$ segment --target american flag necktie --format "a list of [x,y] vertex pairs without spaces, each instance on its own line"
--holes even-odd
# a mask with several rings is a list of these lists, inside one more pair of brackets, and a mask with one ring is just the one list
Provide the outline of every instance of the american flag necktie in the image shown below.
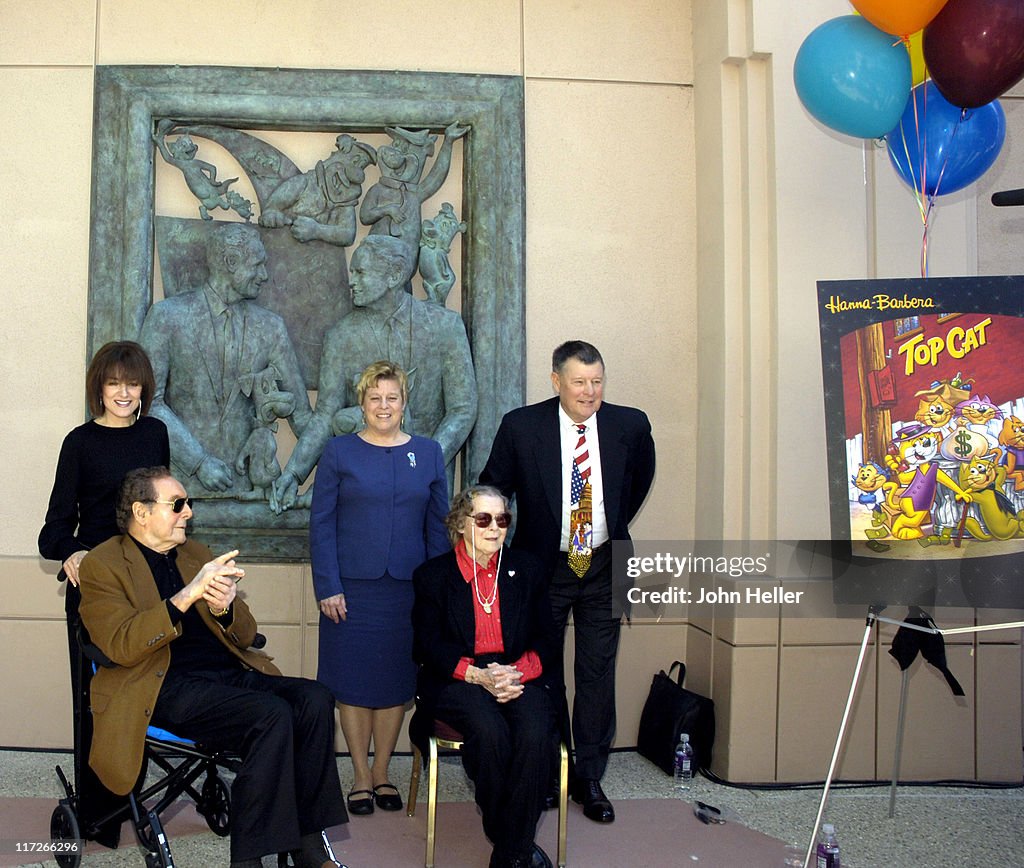
[[572,505],[570,517],[570,535],[568,551],[568,560],[570,567],[581,580],[590,566],[592,554],[592,497],[590,481],[589,451],[586,442],[586,425],[578,424],[577,429],[579,436],[574,452],[570,490],[570,501]]

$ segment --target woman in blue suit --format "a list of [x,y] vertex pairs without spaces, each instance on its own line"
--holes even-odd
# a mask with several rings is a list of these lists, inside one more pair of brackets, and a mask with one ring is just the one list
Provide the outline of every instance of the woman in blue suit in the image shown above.
[[[404,719],[405,705],[414,697],[416,668],[412,661],[412,572],[420,563],[449,549],[444,520],[448,510],[447,480],[441,447],[434,440],[406,433],[400,428],[408,396],[406,373],[397,365],[382,360],[365,368],[356,389],[365,427],[360,432],[330,439],[317,466],[310,519],[310,538],[313,582],[320,609],[318,680],[331,689],[339,705],[341,726],[353,761],[354,783],[347,800],[349,812],[356,815],[402,808],[401,796],[388,778],[388,766]],[[374,749],[373,765],[368,761],[371,738]]]

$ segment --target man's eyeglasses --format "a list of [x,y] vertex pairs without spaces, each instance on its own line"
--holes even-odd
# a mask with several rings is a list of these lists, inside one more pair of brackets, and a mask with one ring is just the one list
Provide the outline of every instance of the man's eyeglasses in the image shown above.
[[512,517],[510,513],[500,513],[495,515],[485,512],[480,512],[471,516],[477,528],[485,529],[488,528],[493,520],[497,524],[498,528],[504,529],[510,525]]
[[150,503],[171,505],[172,512],[176,514],[181,513],[186,504],[191,510],[193,503],[193,498],[189,497],[180,497],[173,500],[150,500],[144,501]]

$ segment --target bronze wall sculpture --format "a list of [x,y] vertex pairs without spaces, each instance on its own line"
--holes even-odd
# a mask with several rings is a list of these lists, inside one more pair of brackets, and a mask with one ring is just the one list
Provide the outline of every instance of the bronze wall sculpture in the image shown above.
[[[88,353],[109,339],[139,337],[151,352],[159,380],[154,412],[169,423],[173,461],[196,499],[195,534],[214,545],[230,540],[256,559],[295,560],[305,557],[307,515],[298,488],[330,435],[353,429],[352,375],[379,357],[390,357],[411,372],[410,421],[415,432],[439,439],[451,466],[461,453],[463,479],[476,478],[502,414],[523,401],[523,87],[519,78],[431,73],[272,70],[202,67],[97,67]],[[336,134],[334,149],[305,172],[259,134],[262,129]],[[176,168],[196,201],[196,219],[155,214],[154,160]],[[462,202],[445,204],[432,216],[421,211],[449,172],[453,143],[462,140]],[[210,141],[229,151],[255,192],[255,203],[233,188],[238,177],[222,178]],[[456,234],[462,234],[461,316],[444,305],[455,279],[446,256]],[[299,442],[282,471],[274,435],[279,419],[287,420]],[[411,295],[409,277],[419,268],[426,300]],[[153,277],[158,261],[165,297],[154,304]],[[391,140],[375,147],[367,140],[386,135]],[[388,266],[395,252],[405,268]],[[349,262],[361,275],[350,282]]]

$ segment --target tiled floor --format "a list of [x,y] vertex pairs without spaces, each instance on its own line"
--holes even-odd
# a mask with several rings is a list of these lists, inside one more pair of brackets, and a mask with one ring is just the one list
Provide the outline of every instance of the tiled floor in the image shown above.
[[[902,786],[898,792],[894,819],[888,819],[889,787],[883,786],[866,789],[833,789],[824,817],[835,824],[842,847],[844,868],[881,868],[885,866],[915,865],[930,868],[1021,864],[1020,855],[1024,850],[1024,789],[955,789]],[[806,844],[816,813],[821,790],[786,791],[748,790],[717,785],[700,778],[690,796],[721,807],[734,820],[771,836]],[[57,799],[61,792],[52,768],[59,761],[67,768],[70,758],[59,754],[10,751],[0,751],[0,795]],[[612,800],[673,797],[669,778],[647,761],[630,752],[614,753],[603,785]],[[226,843],[207,832],[175,844],[175,858],[182,866],[204,866],[225,863]],[[470,801],[471,790],[453,757],[441,777],[442,799],[449,801]],[[139,855],[132,847],[90,855],[82,863],[87,867],[142,865]],[[394,758],[391,776],[405,792],[412,763],[408,756]],[[352,786],[348,759],[338,759],[344,788]],[[589,865],[582,868],[620,868],[616,866]]]

